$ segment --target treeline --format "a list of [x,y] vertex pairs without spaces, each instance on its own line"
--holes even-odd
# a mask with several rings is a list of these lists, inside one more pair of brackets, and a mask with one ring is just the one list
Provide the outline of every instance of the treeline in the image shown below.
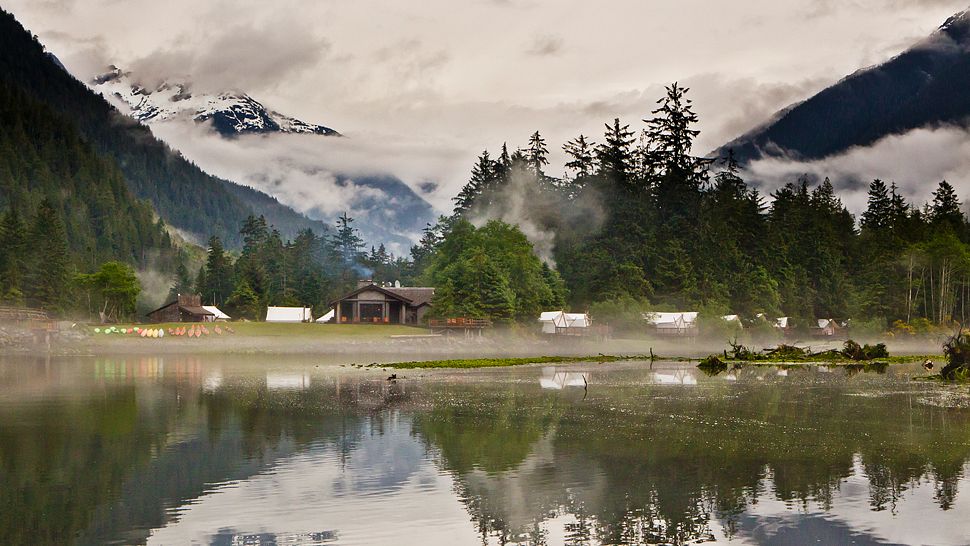
[[331,236],[321,237],[309,229],[304,229],[292,240],[284,241],[281,233],[262,216],[249,216],[239,231],[243,246],[238,255],[227,252],[218,236],[211,237],[208,244],[206,263],[193,278],[185,267],[180,267],[172,288],[172,294],[198,292],[205,303],[218,305],[233,318],[262,319],[266,306],[313,306],[315,315],[322,315],[329,309],[328,302],[355,288],[358,279],[368,279],[380,283],[411,283],[414,278],[413,262],[389,253],[383,244],[368,250],[358,231],[353,225],[354,219],[343,213],[338,219]]
[[941,181],[930,203],[921,207],[906,201],[893,186],[877,179],[870,184],[868,208],[858,221],[845,209],[828,178],[815,184],[804,178],[791,182],[770,195],[770,201],[746,183],[732,156],[715,161],[691,155],[698,120],[685,88],[672,84],[638,132],[617,120],[607,125],[600,143],[582,134],[562,146],[569,159],[565,177],[547,175],[548,145],[537,131],[525,147],[510,153],[505,145],[495,158],[487,150],[477,159],[468,182],[455,199],[454,216],[427,230],[426,239],[434,234],[439,242],[421,252],[445,255],[452,240],[467,237],[456,219],[500,218],[556,235],[550,256],[566,285],[570,307],[701,309],[713,314],[788,316],[805,325],[816,318],[850,318],[886,327],[897,321],[914,326],[968,319],[970,293],[970,229],[952,185]]

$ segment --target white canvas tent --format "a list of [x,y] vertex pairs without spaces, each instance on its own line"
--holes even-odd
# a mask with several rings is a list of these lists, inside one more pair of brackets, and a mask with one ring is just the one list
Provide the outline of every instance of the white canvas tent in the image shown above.
[[329,322],[334,319],[335,314],[335,310],[331,308],[328,312],[315,320],[316,323],[325,323]]
[[267,307],[266,322],[277,323],[303,323],[312,321],[312,309],[308,307],[303,308],[299,307]]
[[587,328],[591,326],[591,319],[589,315],[584,313],[568,313],[561,311],[542,312],[538,320],[542,326],[542,333],[547,334],[556,334],[561,329],[566,328],[570,329],[581,328]]
[[643,318],[649,324],[655,328],[657,333],[663,335],[696,335],[697,331],[697,322],[698,312],[649,312],[643,314]]
[[222,312],[218,307],[214,306],[209,306],[203,305],[202,308],[212,313],[212,317],[207,317],[207,321],[226,321],[231,320],[231,317]]

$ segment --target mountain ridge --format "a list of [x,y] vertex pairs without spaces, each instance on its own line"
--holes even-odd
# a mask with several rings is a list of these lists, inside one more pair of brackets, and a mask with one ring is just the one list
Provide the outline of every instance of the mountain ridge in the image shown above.
[[901,134],[915,129],[945,125],[970,126],[970,95],[962,91],[970,88],[970,9],[952,15],[933,33],[885,62],[855,71],[815,95],[780,110],[767,121],[714,150],[711,156],[724,156],[731,150],[741,165],[767,158],[784,158],[796,160],[815,160],[840,154],[852,148],[868,146],[887,136]]
[[151,89],[139,83],[131,74],[111,64],[108,71],[93,78],[89,83],[93,89],[116,99],[131,110],[129,115],[140,122],[148,124],[183,117],[202,123],[210,123],[215,130],[224,136],[230,137],[240,134],[278,133],[312,134],[327,136],[341,136],[339,132],[326,126],[308,123],[272,110],[242,91],[224,91],[213,94],[192,92],[190,82],[164,81]]

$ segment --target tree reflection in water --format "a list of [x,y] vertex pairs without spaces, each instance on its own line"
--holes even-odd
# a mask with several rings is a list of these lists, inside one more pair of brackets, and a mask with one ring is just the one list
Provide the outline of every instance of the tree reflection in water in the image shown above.
[[[597,371],[588,393],[564,376],[561,388],[544,388],[540,381],[477,380],[388,381],[363,374],[316,372],[304,365],[291,372],[262,372],[182,358],[55,362],[25,360],[0,363],[4,392],[0,402],[0,534],[6,543],[142,543],[152,531],[173,522],[221,483],[242,483],[299,454],[331,450],[339,466],[355,467],[331,484],[331,496],[400,492],[425,460],[452,476],[455,497],[464,505],[483,543],[685,543],[743,536],[770,543],[759,504],[782,503],[801,515],[773,535],[797,540],[801,532],[864,543],[879,539],[842,523],[809,517],[830,511],[851,488],[865,482],[868,510],[917,521],[898,507],[907,492],[929,486],[937,512],[953,510],[970,453],[970,413],[912,402],[921,387],[885,375],[792,369],[787,377],[753,369],[734,370],[731,380],[697,378],[686,368],[623,375]],[[212,530],[214,543],[250,532],[226,527]],[[340,529],[317,529],[311,535],[327,541],[340,538]],[[655,379],[655,373],[681,378],[673,385]],[[394,439],[390,447],[372,444],[376,438]],[[566,536],[551,536],[554,521]],[[76,374],[94,368],[94,373],[82,381]]]

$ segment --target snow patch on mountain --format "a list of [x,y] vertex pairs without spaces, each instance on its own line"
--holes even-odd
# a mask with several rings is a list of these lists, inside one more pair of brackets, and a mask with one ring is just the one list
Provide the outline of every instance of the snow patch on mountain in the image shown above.
[[195,94],[191,92],[190,84],[185,82],[167,81],[151,88],[145,87],[134,79],[131,74],[111,65],[109,71],[94,78],[90,86],[107,97],[116,99],[129,109],[129,114],[135,119],[146,124],[183,118],[187,118],[202,123],[210,123],[214,129],[224,136],[259,133],[315,134],[329,136],[340,136],[338,132],[325,126],[308,123],[272,110],[243,92],[224,92],[216,94]]

